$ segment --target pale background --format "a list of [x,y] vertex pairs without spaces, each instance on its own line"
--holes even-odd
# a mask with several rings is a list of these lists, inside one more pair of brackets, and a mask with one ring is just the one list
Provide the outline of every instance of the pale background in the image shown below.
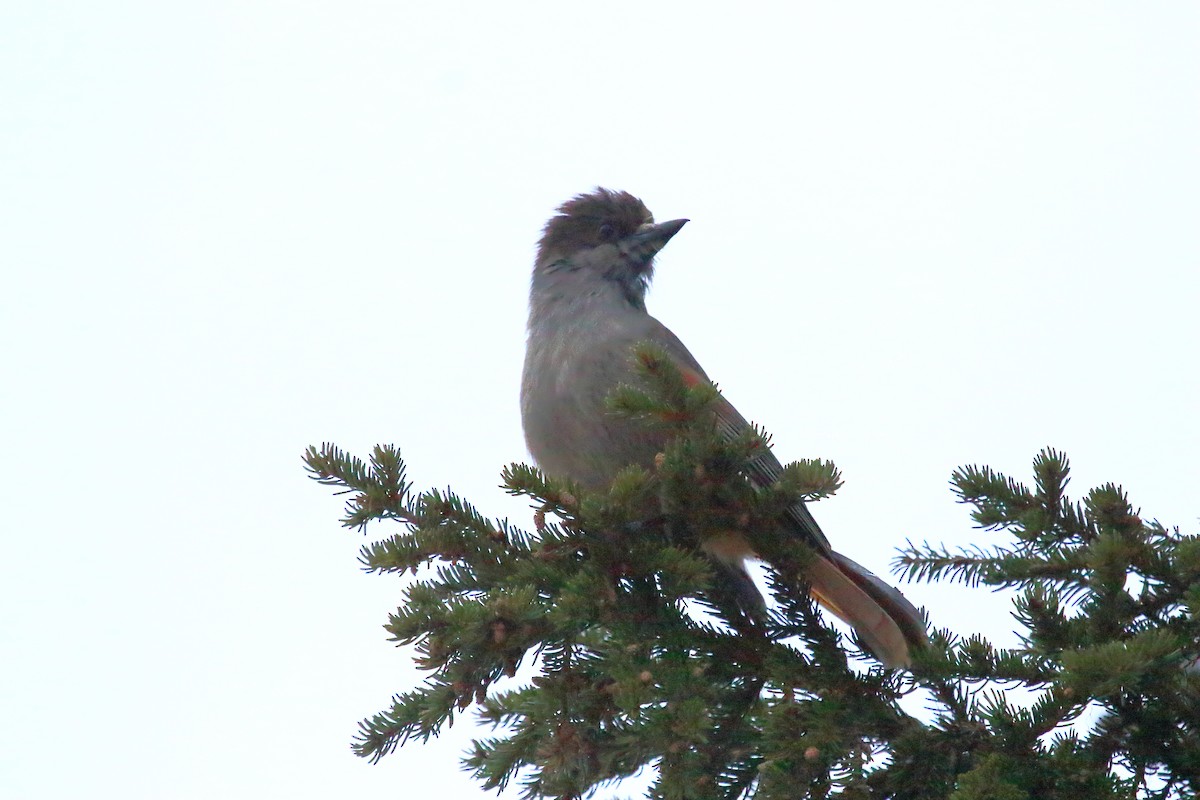
[[[502,464],[526,458],[517,407],[528,270],[541,225],[559,203],[598,184],[638,193],[660,219],[693,219],[662,255],[650,309],[682,337],[743,413],[771,429],[782,458],[831,457],[845,472],[845,490],[815,511],[838,547],[882,573],[905,537],[961,544],[984,541],[946,487],[954,466],[982,462],[1025,478],[1037,449],[1053,444],[1073,458],[1076,494],[1105,481],[1121,482],[1147,515],[1196,533],[1200,502],[1197,341],[1200,252],[1200,8],[1193,3],[863,4],[578,4],[14,2],[0,11],[0,322],[4,339],[0,684],[0,796],[7,798],[471,798],[485,795],[456,765],[471,726],[369,766],[347,750],[356,723],[417,682],[406,653],[392,648],[380,626],[401,598],[397,579],[361,576],[354,558],[363,538],[336,527],[341,502],[303,476],[303,447],[329,439],[362,453],[377,441],[400,444],[418,487],[451,485],[489,513],[528,524],[528,510],[496,488]],[[1012,642],[1005,602],[995,595],[919,585],[905,589],[939,624]]]

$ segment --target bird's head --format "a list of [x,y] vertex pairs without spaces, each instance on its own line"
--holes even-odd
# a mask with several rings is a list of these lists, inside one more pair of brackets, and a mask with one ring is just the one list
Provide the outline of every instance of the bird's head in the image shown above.
[[644,308],[644,296],[652,274],[654,257],[688,220],[681,219],[657,223],[643,202],[629,193],[598,188],[591,193],[579,195],[559,207],[558,214],[547,222],[539,245],[535,271],[535,282],[542,276],[570,273],[587,280],[602,279],[616,282],[630,301]]

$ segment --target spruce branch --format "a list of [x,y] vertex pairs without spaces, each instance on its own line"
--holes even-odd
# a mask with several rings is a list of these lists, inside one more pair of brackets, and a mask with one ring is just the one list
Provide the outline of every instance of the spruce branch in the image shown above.
[[[451,490],[412,491],[397,449],[379,446],[365,461],[328,444],[304,454],[311,478],[351,495],[341,524],[358,530],[375,521],[399,527],[359,552],[365,571],[405,575],[404,600],[385,625],[391,639],[412,649],[427,681],[393,697],[387,709],[362,721],[352,749],[375,762],[406,742],[427,740],[469,708],[495,731],[477,741],[462,763],[489,790],[518,785],[527,798],[580,798],[651,765],[658,771],[648,796],[662,798],[878,797],[919,800],[1142,798],[1184,799],[1200,786],[1200,539],[1143,519],[1119,486],[1106,483],[1076,502],[1067,496],[1070,468],[1064,454],[1046,449],[1034,459],[1031,486],[982,466],[955,471],[954,490],[990,541],[959,548],[907,542],[895,563],[910,579],[1012,588],[1020,646],[1000,649],[983,636],[934,628],[908,675],[871,667],[862,650],[832,627],[808,596],[804,575],[814,555],[805,543],[764,535],[793,502],[829,496],[842,480],[830,462],[810,460],[786,466],[777,483],[764,487],[751,478],[769,437],[759,428],[731,438],[710,423],[716,388],[687,382],[666,359],[638,351],[648,388],[623,387],[612,407],[675,432],[653,469],[630,467],[604,492],[589,492],[518,463],[503,470],[503,489],[531,504],[532,529],[486,518]],[[751,536],[771,565],[767,578],[773,604],[762,620],[747,619],[702,548],[705,540],[733,529]],[[927,702],[924,715],[903,712],[899,700],[915,693]]]

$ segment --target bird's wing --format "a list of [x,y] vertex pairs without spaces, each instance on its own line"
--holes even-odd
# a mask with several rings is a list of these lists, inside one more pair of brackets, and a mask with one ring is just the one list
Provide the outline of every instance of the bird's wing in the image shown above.
[[[788,510],[790,528],[816,550],[816,557],[807,572],[811,595],[816,601],[853,627],[869,648],[885,665],[892,668],[910,664],[910,649],[926,643],[925,627],[919,611],[897,590],[854,561],[832,550],[827,538],[803,502],[798,502]],[[705,372],[687,348],[667,327],[650,317],[655,327],[647,337],[663,348],[674,361],[686,381],[696,383],[710,381]],[[761,487],[775,482],[783,468],[777,457],[767,448],[751,463],[749,477]],[[719,426],[731,438],[750,426],[748,422],[724,396],[717,400],[716,409]]]
[[[694,384],[710,380],[695,358],[686,347],[668,328],[654,319],[656,327],[651,339],[661,346],[674,360],[686,382]],[[788,510],[788,515],[797,533],[821,553],[832,553],[831,548],[827,538],[805,505],[801,501]],[[768,486],[776,481],[783,468],[781,463],[770,449],[764,448],[760,456],[749,465],[749,476],[758,486]],[[723,395],[718,400],[715,408],[720,429],[727,437],[732,438],[751,426],[749,423]]]

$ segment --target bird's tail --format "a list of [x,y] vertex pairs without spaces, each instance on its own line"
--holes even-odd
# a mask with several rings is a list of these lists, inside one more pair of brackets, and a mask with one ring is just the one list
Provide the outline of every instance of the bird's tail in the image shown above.
[[838,553],[818,554],[807,571],[811,596],[820,604],[852,627],[876,657],[888,668],[907,667],[911,662],[911,651],[926,645],[925,626],[919,611],[897,590],[854,561]]
[[[874,655],[888,668],[907,667],[911,662],[911,652],[927,644],[925,625],[920,612],[896,589],[856,562],[828,548],[821,536],[822,549],[814,553],[814,559],[807,570],[810,594],[820,604],[852,627]],[[745,560],[757,557],[743,535],[732,534],[711,537],[703,545],[704,550],[731,580],[718,582],[718,587],[754,624],[763,621],[766,613],[766,603],[746,569]]]

